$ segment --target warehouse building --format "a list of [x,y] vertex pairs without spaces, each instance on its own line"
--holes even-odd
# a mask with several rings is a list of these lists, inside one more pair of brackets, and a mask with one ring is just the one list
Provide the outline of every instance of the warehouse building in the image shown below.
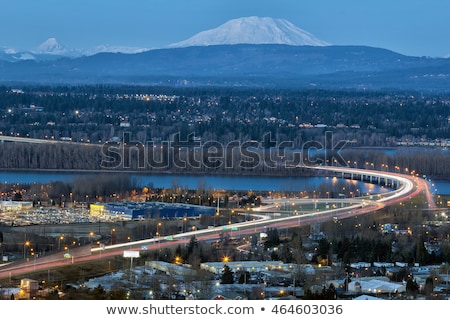
[[108,216],[112,219],[121,219],[130,220],[150,218],[155,219],[163,219],[161,218],[173,219],[187,217],[196,217],[207,214],[211,215],[215,215],[215,208],[195,205],[174,203],[152,202],[116,202],[112,203],[98,203],[90,205],[90,215]]
[[28,210],[33,208],[33,202],[29,201],[15,201],[10,200],[6,201],[0,201],[0,209],[3,211],[17,211]]

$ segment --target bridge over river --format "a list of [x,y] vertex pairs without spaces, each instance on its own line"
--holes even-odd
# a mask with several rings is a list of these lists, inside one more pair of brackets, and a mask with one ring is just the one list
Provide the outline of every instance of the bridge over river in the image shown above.
[[[429,188],[427,181],[416,176],[352,168],[330,167],[323,166],[310,168],[313,170],[325,170],[334,174],[339,174],[342,176],[363,178],[382,183],[387,183],[393,187],[388,192],[374,196],[366,196],[355,198],[349,198],[333,200],[341,205],[310,213],[306,215],[297,215],[293,214],[289,216],[275,215],[276,211],[273,204],[290,204],[295,203],[309,204],[316,207],[319,203],[331,203],[331,199],[264,199],[266,205],[258,208],[253,208],[250,213],[256,216],[254,220],[206,229],[177,234],[170,237],[170,241],[181,239],[188,242],[194,234],[196,237],[208,235],[217,238],[219,233],[227,230],[234,231],[235,235],[241,235],[250,234],[262,228],[285,225],[287,227],[301,223],[305,223],[306,217],[313,218],[317,221],[322,221],[335,218],[337,216],[344,217],[348,215],[362,214],[378,210],[387,205],[391,205],[419,195],[421,193],[425,194],[429,208],[435,208],[434,200]],[[167,237],[158,237],[150,239],[137,241],[133,243],[118,244],[111,246],[105,246],[101,248],[93,248],[92,251],[95,252],[120,248],[130,248],[130,245],[137,246],[138,250],[149,243],[156,243],[167,242]]]
[[[76,263],[116,256],[123,256],[125,251],[129,255],[131,250],[138,256],[140,251],[159,250],[165,247],[172,247],[185,244],[194,236],[200,241],[213,241],[220,238],[221,233],[226,232],[235,237],[247,235],[265,231],[267,227],[287,228],[321,222],[338,218],[342,219],[375,211],[387,206],[407,200],[422,194],[424,195],[429,209],[437,209],[427,181],[417,176],[403,174],[353,168],[324,166],[309,168],[313,170],[326,171],[334,175],[344,178],[363,180],[389,185],[390,187],[386,193],[341,199],[265,199],[265,205],[251,210],[246,214],[253,215],[253,220],[222,226],[186,232],[172,235],[110,245],[103,245],[96,247],[79,248],[71,254],[70,259],[61,252],[29,261],[18,262],[0,267],[0,278],[40,270],[45,270],[70,263]],[[307,212],[293,211],[289,214],[279,214],[282,206],[291,206],[293,205],[310,206],[315,209]]]

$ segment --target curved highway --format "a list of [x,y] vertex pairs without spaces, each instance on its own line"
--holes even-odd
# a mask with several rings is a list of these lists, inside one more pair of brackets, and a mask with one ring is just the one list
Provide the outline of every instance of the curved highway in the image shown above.
[[[112,245],[91,248],[90,246],[83,247],[72,250],[70,257],[61,252],[27,261],[19,261],[0,267],[0,279],[39,270],[48,270],[60,266],[121,255],[126,251],[141,251],[160,250],[166,247],[177,246],[190,241],[191,237],[195,236],[198,241],[213,241],[220,238],[221,234],[225,232],[232,237],[242,236],[266,231],[269,228],[287,228],[335,219],[340,219],[375,211],[387,206],[413,198],[423,193],[426,197],[429,208],[434,209],[435,205],[434,200],[429,188],[427,181],[416,176],[402,174],[352,168],[338,167],[323,167],[310,168],[316,170],[322,170],[334,173],[363,175],[386,179],[396,182],[397,188],[386,193],[374,196],[375,200],[369,197],[338,199],[273,199],[265,201],[266,205],[252,210],[251,214],[252,220],[239,223],[187,232],[165,237],[160,237]],[[338,202],[343,204],[339,207],[306,213],[276,214],[276,202],[303,203],[316,204],[326,202]]]

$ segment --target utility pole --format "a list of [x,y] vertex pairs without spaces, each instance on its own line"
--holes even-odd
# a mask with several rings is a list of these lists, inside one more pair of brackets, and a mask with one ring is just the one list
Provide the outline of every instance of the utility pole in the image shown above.
[[220,203],[220,196],[218,196],[217,200],[217,204],[216,213],[214,215],[214,227],[216,227],[216,215],[217,217],[219,216],[220,208],[219,209]]

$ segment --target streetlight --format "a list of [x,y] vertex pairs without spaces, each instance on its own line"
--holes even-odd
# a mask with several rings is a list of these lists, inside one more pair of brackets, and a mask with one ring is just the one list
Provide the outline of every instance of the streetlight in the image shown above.
[[[161,221],[160,223],[159,221],[157,224],[157,229],[156,236],[159,237],[160,235],[159,231],[159,227],[163,226],[162,225]],[[160,251],[161,251],[160,248],[160,244],[161,240],[160,239],[156,240],[158,241],[158,257],[159,259]]]
[[187,232],[187,219],[186,215],[183,219],[184,224],[183,233]]
[[217,203],[216,214],[214,216],[214,227],[216,226],[215,219],[216,219],[216,215],[219,216],[220,214],[220,196],[218,196],[217,199]]
[[157,224],[157,229],[156,236],[158,236],[159,238],[160,234],[159,229],[162,225],[161,221],[160,223],[159,221]]
[[213,224],[215,228],[216,226],[216,216],[219,217],[219,211],[217,211],[214,215],[214,223]]
[[112,230],[111,228],[111,245],[113,245],[113,232],[117,231],[116,230],[114,227]]
[[26,257],[26,247],[30,245],[30,241],[26,241],[24,242],[23,255],[24,260]]
[[38,256],[36,252],[35,254],[34,250],[31,254],[34,258],[34,265],[33,263],[34,267],[34,272],[36,269],[36,260]]
[[60,237],[58,239],[58,250],[60,250],[61,246],[61,240],[64,240],[64,235],[60,235]]
[[234,214],[234,210],[233,208],[230,212],[230,215],[228,224],[231,224],[232,222],[232,215]]
[[85,202],[86,204],[86,209],[89,214],[89,195],[87,195],[85,196],[86,200]]

